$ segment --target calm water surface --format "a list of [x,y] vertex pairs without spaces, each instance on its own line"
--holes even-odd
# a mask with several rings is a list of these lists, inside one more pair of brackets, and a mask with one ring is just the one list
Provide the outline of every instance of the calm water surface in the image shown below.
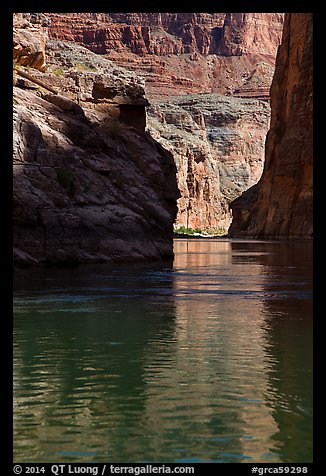
[[312,462],[312,244],[308,243],[199,239],[175,241],[175,259],[173,264],[111,267],[106,265],[89,266],[71,270],[28,271],[26,276],[16,276],[14,307],[14,451],[17,462]]

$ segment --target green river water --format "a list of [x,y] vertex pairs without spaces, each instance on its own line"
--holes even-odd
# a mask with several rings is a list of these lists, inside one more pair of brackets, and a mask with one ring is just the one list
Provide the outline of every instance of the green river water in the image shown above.
[[175,259],[173,263],[142,265],[91,265],[68,270],[52,269],[25,272],[16,276],[14,287],[14,462],[113,462],[118,463],[151,462],[312,462],[312,244],[308,242],[279,242],[214,239],[176,239],[175,244]]

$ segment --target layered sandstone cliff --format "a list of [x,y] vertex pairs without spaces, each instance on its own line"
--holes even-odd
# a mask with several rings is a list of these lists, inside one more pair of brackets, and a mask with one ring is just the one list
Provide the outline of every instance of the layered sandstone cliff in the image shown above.
[[51,13],[47,14],[51,20],[50,34],[52,38],[78,42],[83,43],[98,53],[104,54],[109,52],[113,49],[121,51],[130,51],[139,54],[154,54],[160,56],[197,52],[201,54],[219,54],[227,56],[240,56],[247,53],[254,54],[275,55],[275,47],[278,42],[283,15],[275,13],[77,13],[61,14]]
[[246,13],[73,13],[68,14],[48,14],[51,19],[50,37],[77,42],[125,67],[144,79],[146,94],[152,106],[148,109],[150,133],[173,154],[177,169],[178,184],[181,194],[178,204],[177,225],[199,228],[228,228],[231,221],[230,202],[260,179],[264,157],[264,142],[269,124],[269,87],[273,76],[276,51],[280,41],[284,14]]
[[266,102],[257,100],[222,96],[218,94],[203,94],[174,97],[167,101],[153,101],[148,111],[148,124],[151,135],[167,149],[172,151],[177,168],[177,176],[181,197],[178,201],[178,212],[175,225],[190,228],[223,228],[227,231],[232,219],[229,207],[229,203],[258,181],[263,169],[264,147],[266,134],[269,126],[270,107]]
[[[17,69],[14,90],[14,151],[13,155],[14,187],[13,207],[14,219],[14,251],[15,263],[22,266],[33,264],[57,264],[120,261],[155,260],[173,257],[172,233],[176,210],[176,200],[179,196],[176,180],[176,170],[172,155],[145,132],[146,120],[143,82],[131,73],[77,45],[52,42],[47,49],[47,72],[41,72],[32,68],[24,68],[25,58]],[[39,86],[40,80],[44,87]]]
[[313,63],[312,47],[313,43],[313,22],[311,13],[288,13],[285,18],[284,33],[277,57],[275,74],[271,89],[271,106],[272,112],[271,125],[266,142],[266,157],[264,171],[256,190],[251,190],[233,202],[232,206],[234,217],[230,232],[234,236],[241,234],[252,237],[285,238],[311,238],[313,229],[312,218],[313,172],[312,123],[313,93],[312,89]]
[[283,21],[283,14],[277,13],[90,13],[74,13],[56,14],[50,13],[51,23],[49,34],[51,38],[77,42],[97,53],[104,54],[120,65],[133,70],[146,79],[146,91],[149,98],[161,98],[165,96],[205,92],[214,92],[231,94],[251,91],[254,95],[261,90],[268,96],[268,90],[273,76],[275,56],[281,37]]
[[[177,224],[197,228],[228,228],[231,218],[229,203],[260,178],[264,157],[264,137],[268,128],[269,117],[268,90],[274,69],[273,65],[283,22],[283,14],[143,14],[139,13],[79,14],[38,14],[38,24],[51,20],[50,37],[69,40],[69,43],[51,39],[46,46],[47,66],[41,68],[42,72],[33,71],[34,76],[47,82],[58,94],[37,91],[34,84],[20,77],[19,81],[24,88],[70,115],[75,114],[79,119],[84,115],[92,127],[105,134],[109,131],[116,146],[118,140],[130,142],[128,129],[124,124],[144,130],[146,125],[145,107],[149,105],[144,96],[144,90],[152,105],[148,108],[149,130],[152,136],[172,153],[177,169],[177,177],[181,195],[178,205]],[[175,199],[178,193],[173,183],[173,163],[170,156],[167,160],[169,166],[160,182],[169,195],[161,202],[169,211],[171,217],[175,216]],[[62,182],[74,181],[69,169],[65,180],[63,171],[58,172]],[[94,252],[92,260],[100,259],[101,252]],[[210,93],[215,92],[241,97],[228,97]],[[135,161],[137,155],[130,151],[131,161]],[[134,256],[129,247],[124,255]],[[137,203],[136,197],[129,196],[128,200]],[[150,157],[144,160],[150,170]],[[27,30],[34,25],[19,26]],[[89,49],[103,54],[94,55]],[[24,15],[24,22],[31,20]],[[139,176],[141,189],[143,182]],[[76,42],[88,47],[78,46]],[[113,63],[106,58],[115,59]],[[69,256],[65,250],[63,256]]]

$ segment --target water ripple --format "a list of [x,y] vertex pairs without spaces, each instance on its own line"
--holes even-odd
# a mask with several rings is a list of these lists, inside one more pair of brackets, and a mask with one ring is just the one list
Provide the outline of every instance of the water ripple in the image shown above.
[[252,462],[271,463],[310,462],[312,457],[312,288],[310,256],[304,245],[263,242],[217,241],[194,240],[176,243],[174,266],[144,265],[109,268],[105,265],[83,268],[79,271],[49,270],[24,283],[22,279],[15,290],[14,311],[14,437],[15,459],[19,462],[51,461],[104,462],[109,460],[137,462]]

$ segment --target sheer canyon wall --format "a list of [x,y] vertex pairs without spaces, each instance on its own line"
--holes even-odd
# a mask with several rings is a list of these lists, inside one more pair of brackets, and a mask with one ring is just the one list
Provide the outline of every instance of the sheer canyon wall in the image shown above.
[[280,43],[283,23],[283,13],[132,13],[72,13],[68,14],[48,14],[51,21],[49,32],[50,38],[76,42],[134,72],[145,80],[145,91],[151,105],[148,109],[148,121],[150,134],[173,154],[177,169],[177,176],[181,197],[178,201],[178,211],[176,224],[194,228],[228,228],[231,222],[229,203],[258,181],[263,169],[265,139],[269,126],[270,115],[269,104],[269,89],[272,79],[277,48]]
[[177,168],[178,186],[182,195],[178,202],[178,212],[176,220],[176,227],[203,229],[212,228],[221,233],[229,227],[231,219],[229,207],[229,203],[258,181],[262,173],[265,138],[269,124],[270,108],[266,102],[217,94],[204,94],[190,95],[183,96],[172,96],[169,101],[152,101],[148,113],[148,121],[150,134],[173,154]]
[[264,171],[260,181],[254,188],[246,192],[232,203],[234,217],[230,232],[233,236],[244,235],[254,237],[281,238],[312,238],[313,228],[313,121],[313,17],[311,13],[286,13],[283,36],[277,57],[275,74],[271,89],[271,125],[266,142],[266,157]]

